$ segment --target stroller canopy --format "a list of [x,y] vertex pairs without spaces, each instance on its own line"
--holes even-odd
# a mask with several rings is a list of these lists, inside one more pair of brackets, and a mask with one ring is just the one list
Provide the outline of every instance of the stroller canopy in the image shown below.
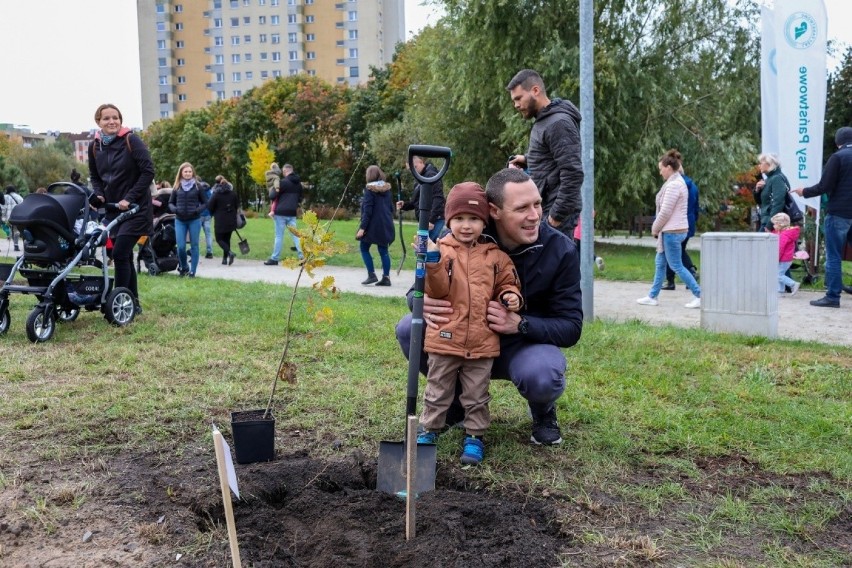
[[30,194],[17,206],[13,210],[9,220],[10,224],[20,228],[27,228],[33,225],[44,225],[52,227],[61,233],[71,235],[73,240],[75,222],[85,216],[88,206],[86,196],[68,193],[59,195],[43,194]]

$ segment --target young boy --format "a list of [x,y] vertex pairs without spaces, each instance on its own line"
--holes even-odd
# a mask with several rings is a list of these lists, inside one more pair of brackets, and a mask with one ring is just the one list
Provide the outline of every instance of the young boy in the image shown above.
[[454,309],[447,324],[427,326],[424,350],[428,353],[428,372],[421,423],[423,430],[418,437],[418,443],[434,443],[445,424],[446,414],[454,396],[457,380],[462,384],[460,400],[465,409],[465,437],[461,459],[462,464],[477,465],[483,460],[484,448],[482,438],[490,423],[488,404],[490,400],[489,385],[493,360],[500,352],[499,336],[488,327],[486,316],[489,300],[501,301],[510,311],[518,311],[522,304],[517,274],[510,258],[482,234],[489,217],[489,207],[484,190],[476,182],[464,182],[453,187],[446,201],[445,216],[451,232],[435,243],[429,240],[427,256],[425,291],[431,297],[451,301]]
[[800,227],[790,225],[790,217],[785,213],[781,212],[773,216],[771,220],[774,229],[772,233],[778,235],[779,243],[779,258],[778,271],[779,295],[783,296],[788,285],[791,289],[791,296],[796,294],[801,284],[795,281],[786,274],[792,263],[797,243],[800,233]]

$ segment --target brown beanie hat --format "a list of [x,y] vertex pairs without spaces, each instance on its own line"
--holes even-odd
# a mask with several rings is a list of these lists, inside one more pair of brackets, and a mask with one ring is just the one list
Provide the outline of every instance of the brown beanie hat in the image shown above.
[[477,217],[487,224],[489,219],[489,205],[487,201],[485,192],[481,186],[475,182],[463,182],[453,186],[447,198],[445,208],[445,214],[446,222],[449,224],[452,218],[461,214],[469,214]]

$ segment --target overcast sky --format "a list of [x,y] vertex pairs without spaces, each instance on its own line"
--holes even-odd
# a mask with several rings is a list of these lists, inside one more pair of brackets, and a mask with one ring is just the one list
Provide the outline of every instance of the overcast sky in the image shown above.
[[[135,0],[0,0],[0,122],[29,126],[35,132],[57,130],[77,132],[94,128],[93,114],[98,105],[109,100],[121,109],[127,126],[142,126],[140,84]],[[852,46],[852,0],[825,0],[828,16],[828,37]],[[437,18],[432,8],[420,6],[422,0],[405,0],[407,39],[422,27],[435,22]]]

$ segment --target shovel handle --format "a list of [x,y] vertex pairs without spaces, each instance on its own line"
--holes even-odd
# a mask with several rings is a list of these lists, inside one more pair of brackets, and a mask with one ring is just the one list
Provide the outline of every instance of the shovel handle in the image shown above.
[[[419,182],[425,184],[430,184],[439,181],[444,175],[449,167],[452,156],[452,152],[450,148],[441,146],[425,145],[410,145],[408,149],[408,166],[414,178]],[[414,167],[412,159],[416,156],[420,156],[426,158],[444,158],[444,163],[440,170],[436,175],[427,178],[420,175]]]

